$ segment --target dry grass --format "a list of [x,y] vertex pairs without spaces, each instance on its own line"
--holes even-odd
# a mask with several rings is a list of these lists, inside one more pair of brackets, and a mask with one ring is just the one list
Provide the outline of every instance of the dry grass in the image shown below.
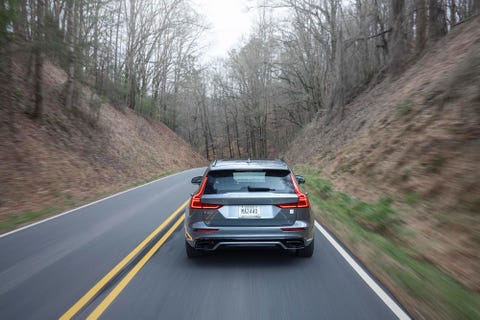
[[480,296],[474,291],[464,286],[450,276],[435,263],[422,254],[418,247],[412,245],[417,239],[417,235],[404,220],[409,215],[404,209],[393,205],[397,200],[390,196],[373,202],[358,200],[346,193],[336,191],[330,182],[322,177],[322,173],[307,166],[300,166],[295,168],[296,172],[305,176],[307,180],[305,187],[308,191],[314,212],[324,225],[333,230],[337,237],[341,238],[344,242],[382,282],[388,288],[393,292],[402,304],[407,307],[414,318],[423,319],[477,319],[480,315]]
[[33,121],[26,114],[33,102],[32,85],[28,82],[27,57],[18,56],[1,72],[0,91],[0,186],[0,222],[13,219],[28,213],[45,212],[51,214],[51,208],[63,208],[123,189],[135,183],[169,171],[206,165],[206,159],[191,150],[189,145],[161,123],[150,122],[129,110],[119,110],[106,103],[86,88],[81,88],[80,98],[74,110],[66,110],[63,106],[62,92],[66,79],[65,73],[54,65],[46,63],[44,75],[44,114],[41,120]]
[[397,80],[387,79],[363,94],[348,106],[346,120],[328,125],[322,120],[312,123],[298,140],[294,142],[286,157],[290,162],[311,164],[332,180],[336,188],[365,201],[374,202],[388,195],[395,195],[394,205],[402,209],[406,226],[414,236],[406,243],[425,260],[430,262],[466,287],[480,293],[480,257],[478,250],[480,243],[480,128],[480,17],[473,20],[458,27],[416,62]]

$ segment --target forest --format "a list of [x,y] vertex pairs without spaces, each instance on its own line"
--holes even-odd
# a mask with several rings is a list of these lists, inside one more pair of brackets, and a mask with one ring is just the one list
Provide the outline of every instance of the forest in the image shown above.
[[257,15],[256,23],[250,34],[223,58],[205,62],[202,35],[209,32],[208,22],[196,10],[192,2],[185,0],[0,0],[0,68],[6,68],[17,52],[29,53],[28,67],[35,95],[27,112],[34,120],[42,117],[43,88],[42,71],[46,59],[64,69],[69,76],[62,89],[63,108],[75,109],[83,85],[94,89],[98,95],[118,108],[129,108],[149,119],[163,122],[187,141],[207,158],[262,158],[273,157],[286,148],[291,139],[312,119],[321,117],[334,124],[345,118],[345,106],[366,88],[387,76],[395,77],[422,54],[427,47],[449,32],[456,25],[480,13],[480,0],[263,0],[245,2]]

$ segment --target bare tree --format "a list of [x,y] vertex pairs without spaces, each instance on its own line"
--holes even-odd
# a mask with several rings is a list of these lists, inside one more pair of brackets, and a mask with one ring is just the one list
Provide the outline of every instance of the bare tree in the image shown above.
[[[316,116],[341,122],[346,112],[345,105],[373,81],[388,74],[398,73],[409,56],[411,46],[417,54],[430,42],[437,40],[457,23],[479,12],[479,0],[356,0],[350,3],[337,0],[259,0],[257,25],[253,33],[213,69],[200,64],[199,36],[206,30],[202,19],[192,8],[188,0],[0,0],[1,19],[0,24],[0,41],[7,46],[12,38],[32,52],[32,77],[34,81],[35,106],[30,114],[37,118],[43,113],[42,74],[44,56],[65,67],[68,76],[64,90],[65,105],[69,110],[75,106],[76,89],[85,84],[97,89],[100,94],[104,94],[116,105],[126,105],[148,117],[162,121],[182,135],[209,157],[267,157],[286,146],[286,142]],[[275,10],[283,10],[281,15],[275,15]]]
[[442,36],[446,34],[446,23],[445,10],[443,0],[429,0],[428,4],[429,6],[429,16],[428,25],[429,41],[436,41]]
[[426,2],[425,0],[416,0],[416,26],[415,30],[416,36],[416,46],[417,52],[422,52],[425,46],[426,34],[427,18],[426,11],[427,13]]
[[75,0],[67,0],[66,5],[66,10],[67,22],[66,29],[67,27],[66,36],[66,41],[68,48],[68,64],[67,77],[68,75],[65,91],[65,107],[70,110],[73,106],[74,95],[75,79],[76,61],[75,54],[76,56],[75,47],[75,38],[77,37],[76,32],[78,24],[77,19],[77,8]]
[[393,33],[392,34],[391,57],[390,68],[393,74],[397,74],[401,71],[402,65],[406,55],[406,37],[402,27],[404,23],[404,12],[405,0],[391,0],[392,14],[391,21]]
[[34,66],[35,70],[34,75],[34,93],[35,97],[34,108],[32,114],[31,113],[32,118],[41,118],[43,111],[43,77],[44,55],[44,51],[43,47],[44,43],[44,22],[45,4],[44,0],[38,0],[36,8],[36,22],[35,33],[34,56],[35,61]]

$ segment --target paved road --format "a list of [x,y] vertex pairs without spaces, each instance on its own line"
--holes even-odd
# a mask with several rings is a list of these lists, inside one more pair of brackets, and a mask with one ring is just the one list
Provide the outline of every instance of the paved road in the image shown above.
[[[242,250],[214,253],[198,259],[190,260],[185,257],[182,226],[173,229],[171,236],[166,232],[183,213],[179,213],[148,245],[99,291],[90,297],[75,314],[74,318],[85,319],[114,293],[118,291],[101,315],[102,319],[367,319],[397,319],[392,312],[320,232],[316,233],[316,251],[312,259],[302,259],[283,252],[268,250]],[[178,174],[93,204],[51,220],[0,238],[0,319],[55,319],[61,317],[140,243],[180,207],[196,188],[189,181],[191,177],[203,173],[201,168]],[[151,248],[162,237],[167,241],[148,260],[146,256]],[[117,288],[134,272],[130,280],[122,290]],[[145,260],[143,268],[136,268]]]

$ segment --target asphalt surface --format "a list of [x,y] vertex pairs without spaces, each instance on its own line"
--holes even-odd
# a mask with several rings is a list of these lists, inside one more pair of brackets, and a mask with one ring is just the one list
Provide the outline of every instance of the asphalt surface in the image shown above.
[[[168,239],[111,303],[102,315],[102,319],[367,319],[396,319],[395,315],[360,277],[330,243],[317,230],[314,256],[310,259],[300,258],[277,250],[240,250],[219,252],[196,259],[187,259],[184,248],[183,226],[179,226]],[[58,319],[118,263],[180,206],[197,187],[190,184],[191,177],[203,174],[203,169],[195,169],[171,176],[9,235],[0,238],[0,319]],[[84,319],[97,307],[138,261],[141,255],[125,271],[117,276],[76,314],[75,318]]]

